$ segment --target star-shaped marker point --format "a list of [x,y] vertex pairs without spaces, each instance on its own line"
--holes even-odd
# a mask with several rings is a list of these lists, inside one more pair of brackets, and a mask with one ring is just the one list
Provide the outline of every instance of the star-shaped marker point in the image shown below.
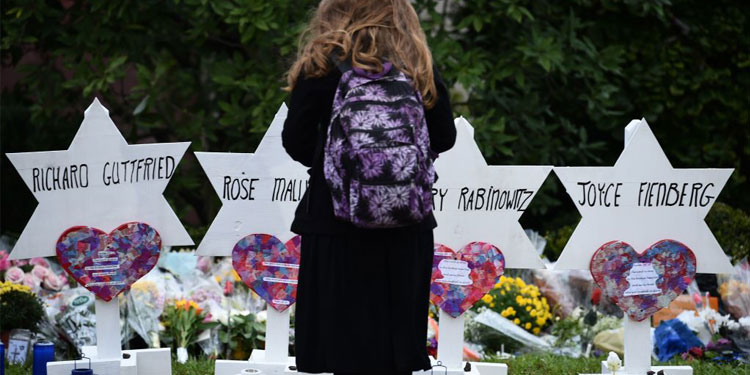
[[695,253],[698,273],[731,273],[732,265],[706,224],[704,219],[734,169],[674,169],[645,120],[633,120],[625,130],[630,134],[624,150],[613,167],[558,167],[554,169],[582,216],[581,220],[564,249],[554,269],[589,269],[590,261],[595,251],[607,242],[617,240],[626,242],[640,253],[653,244],[664,239],[676,240],[688,246]]
[[274,235],[284,242],[294,235],[290,229],[295,210],[307,188],[308,178],[307,169],[289,157],[282,146],[281,135],[288,108],[283,103],[254,153],[195,152],[195,154],[222,202],[222,206],[198,248],[198,255],[217,256],[230,256],[237,241],[248,235],[260,233]]
[[434,164],[439,178],[433,188],[435,215],[438,225],[434,232],[435,242],[448,246],[457,251],[469,243],[475,241],[491,243],[502,251],[506,261],[506,268],[545,268],[533,245],[518,221],[530,203],[552,168],[551,166],[488,166],[474,139],[474,129],[465,118],[458,118],[455,122],[457,133],[456,144],[452,149],[440,155]]
[[55,256],[55,243],[63,232],[72,226],[89,226],[109,231],[126,222],[135,221],[145,222],[158,230],[162,238],[163,244],[169,246],[193,244],[192,240],[162,194],[190,142],[128,145],[111,119],[107,110],[96,98],[86,110],[83,121],[68,150],[14,153],[6,154],[39,203],[10,255],[10,259]]

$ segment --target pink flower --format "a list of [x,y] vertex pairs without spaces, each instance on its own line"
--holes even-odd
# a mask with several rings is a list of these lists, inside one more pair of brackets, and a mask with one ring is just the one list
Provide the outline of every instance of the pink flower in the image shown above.
[[5,250],[0,250],[0,271],[4,271],[10,268],[10,261],[8,260],[9,256],[9,253]]
[[41,282],[40,280],[36,278],[33,274],[29,273],[24,275],[23,284],[24,285],[29,287],[33,290],[36,290],[39,286]]
[[64,278],[60,278],[55,273],[49,272],[45,277],[43,281],[43,286],[48,289],[55,291],[60,291],[65,284],[63,281]]
[[20,267],[29,264],[29,263],[28,259],[21,259],[19,260],[15,260],[11,261],[11,265],[17,266]]
[[227,280],[225,283],[224,290],[224,295],[228,296],[234,293],[234,285],[231,281]]
[[[41,265],[35,265],[32,270],[31,273],[36,279],[40,281],[45,279],[46,276],[51,273],[48,268],[45,267]],[[37,259],[42,259],[40,258],[34,258]]]
[[39,258],[34,258],[30,259],[29,264],[36,266],[41,266],[45,268],[50,268],[50,265],[48,261],[44,258],[38,257]]
[[197,267],[200,271],[204,273],[208,273],[210,270],[211,262],[209,257],[203,256],[199,256],[197,262]]
[[5,281],[6,281],[14,283],[19,284],[23,283],[24,277],[25,275],[22,269],[18,267],[14,266],[13,266],[9,268],[8,269],[5,274]]

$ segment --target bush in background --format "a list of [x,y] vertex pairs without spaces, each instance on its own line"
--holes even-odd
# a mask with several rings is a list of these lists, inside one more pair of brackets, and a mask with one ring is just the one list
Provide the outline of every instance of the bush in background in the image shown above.
[[[429,38],[436,64],[453,90],[456,114],[464,115],[475,125],[477,141],[491,164],[612,165],[622,148],[623,127],[632,119],[646,117],[675,167],[730,167],[737,168],[721,197],[735,207],[749,211],[750,139],[750,3],[743,1],[656,0],[570,1],[540,0],[413,0]],[[99,96],[130,143],[192,141],[192,151],[252,152],[285,97],[283,75],[294,56],[297,37],[317,0],[249,0],[81,1],[7,0],[2,6],[2,108],[0,118],[2,152],[67,149],[93,96]],[[200,237],[219,209],[219,202],[191,153],[187,153],[165,193],[195,239]],[[544,231],[575,222],[577,215],[559,183],[550,177],[522,220],[526,226]],[[36,203],[6,158],[2,158],[2,206],[14,208],[2,210],[2,233],[20,233]]]

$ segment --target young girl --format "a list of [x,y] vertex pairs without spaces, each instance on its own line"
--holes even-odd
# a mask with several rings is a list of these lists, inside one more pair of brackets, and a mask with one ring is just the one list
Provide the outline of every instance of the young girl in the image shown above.
[[431,368],[426,350],[429,289],[433,256],[433,228],[437,225],[432,214],[416,224],[386,229],[364,229],[335,218],[331,194],[323,170],[323,155],[336,89],[345,66],[376,75],[391,65],[409,78],[414,90],[422,95],[431,151],[435,153],[445,152],[453,146],[456,134],[447,89],[436,71],[415,11],[407,0],[322,0],[310,23],[296,61],[288,72],[288,81],[291,98],[282,136],[285,149],[292,158],[310,168],[309,186],[296,212],[292,230],[302,235],[295,327],[295,352],[298,370],[309,373],[332,372],[336,374],[352,373],[409,374],[413,371]]

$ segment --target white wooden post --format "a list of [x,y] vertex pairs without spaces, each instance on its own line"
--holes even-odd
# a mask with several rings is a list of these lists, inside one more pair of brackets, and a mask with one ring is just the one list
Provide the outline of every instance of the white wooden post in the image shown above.
[[644,374],[651,369],[651,354],[653,346],[651,338],[650,323],[650,318],[639,322],[626,316],[624,323],[624,355],[625,373],[630,374]]
[[437,359],[450,370],[458,368],[462,368],[463,354],[463,347],[464,315],[454,318],[440,309],[439,322],[439,335]]
[[96,325],[97,343],[97,359],[121,359],[121,341],[120,318],[119,302],[116,296],[109,302],[96,298],[95,301]]
[[267,362],[278,363],[286,363],[288,359],[289,333],[290,319],[290,307],[283,312],[280,312],[269,306],[267,310],[266,333],[266,339],[265,358]]
[[[632,319],[626,316],[624,320],[624,356],[625,372],[634,374],[641,373],[645,374],[651,367],[651,355],[653,344],[651,340],[650,323],[650,318],[639,322]],[[636,130],[638,125],[643,124],[640,122],[632,122],[624,129],[624,142],[625,148],[630,141]]]

